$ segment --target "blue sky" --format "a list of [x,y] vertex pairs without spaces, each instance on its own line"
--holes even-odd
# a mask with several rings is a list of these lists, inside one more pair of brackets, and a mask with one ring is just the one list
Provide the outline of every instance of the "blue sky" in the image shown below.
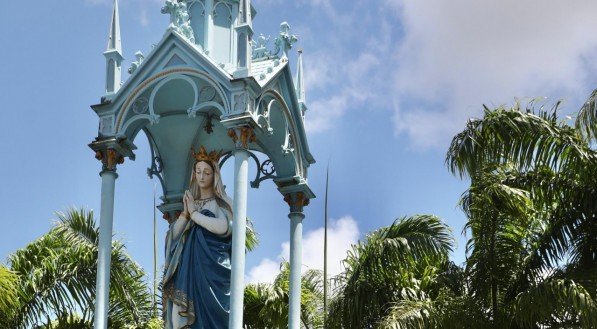
[[[444,164],[445,152],[452,136],[464,127],[467,117],[480,115],[481,105],[511,104],[515,98],[547,97],[547,103],[563,98],[565,111],[573,114],[597,85],[597,3],[591,0],[566,3],[559,1],[410,1],[254,0],[258,13],[254,23],[255,34],[276,35],[281,21],[288,21],[300,40],[294,47],[304,49],[308,112],[305,119],[311,150],[318,162],[311,167],[309,182],[318,197],[306,209],[304,259],[305,267],[321,267],[324,183],[326,166],[330,162],[331,269],[336,273],[348,246],[372,230],[392,223],[395,218],[415,214],[436,214],[453,228],[459,244],[452,258],[458,263],[464,262],[463,215],[457,208],[458,199],[468,184],[450,175]],[[0,261],[49,230],[54,212],[78,205],[99,210],[100,165],[87,145],[96,135],[99,121],[88,105],[98,103],[104,87],[104,58],[112,1],[108,0],[52,1],[21,2],[6,2],[0,14],[3,47],[0,56],[0,155],[0,199],[1,217]],[[149,271],[152,265],[152,195],[155,182],[145,176],[150,157],[146,140],[137,138],[137,160],[120,166],[116,189],[115,226],[116,236],[125,241],[132,256]],[[265,182],[259,190],[249,190],[249,213],[261,237],[261,245],[247,257],[247,278],[251,281],[271,279],[281,258],[287,257],[289,224],[287,207],[271,182]],[[121,0],[122,43],[128,67],[138,49],[148,54],[152,44],[158,43],[167,26],[168,17],[160,14],[162,0]],[[165,221],[159,219],[160,243],[167,228]],[[232,186],[232,172],[224,170],[225,184]]]

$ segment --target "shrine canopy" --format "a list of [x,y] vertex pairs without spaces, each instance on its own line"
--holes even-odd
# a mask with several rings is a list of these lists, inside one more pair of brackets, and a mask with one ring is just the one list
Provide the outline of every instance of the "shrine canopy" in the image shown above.
[[298,39],[290,31],[290,26],[285,22],[280,25],[280,33],[272,39],[262,35],[253,39],[252,19],[257,13],[248,0],[168,0],[161,13],[170,15],[170,23],[160,42],[146,55],[138,51],[128,70],[130,76],[121,83],[122,53],[118,7],[115,3],[106,56],[106,89],[100,103],[91,107],[99,117],[98,137],[90,146],[102,159],[103,150],[116,150],[116,162],[126,157],[134,160],[135,140],[142,130],[149,139],[153,162],[148,173],[159,178],[163,188],[163,205],[159,208],[166,214],[182,209],[181,198],[187,186],[193,160],[190,149],[198,150],[201,145],[210,150],[222,150],[224,159],[240,146],[250,151],[262,153],[272,162],[258,162],[259,177],[251,183],[256,188],[263,179],[272,178],[282,194],[301,193],[306,200],[315,197],[307,185],[308,167],[315,161],[309,150],[304,127],[304,118],[306,109],[302,64],[302,55],[299,51],[296,77],[292,76],[287,53]]

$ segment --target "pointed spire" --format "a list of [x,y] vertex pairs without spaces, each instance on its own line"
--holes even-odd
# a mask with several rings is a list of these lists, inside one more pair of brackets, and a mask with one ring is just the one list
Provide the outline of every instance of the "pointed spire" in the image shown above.
[[106,52],[107,51],[111,51],[115,50],[122,54],[121,36],[120,29],[119,8],[118,4],[118,0],[114,0],[114,5],[111,22],[110,26],[110,30],[107,48]]
[[306,95],[304,82],[303,69],[303,61],[302,56],[303,50],[299,48],[298,53],[298,61],[296,77],[295,82],[296,93],[298,98],[299,104],[300,102],[302,106],[305,106],[306,100]]
[[121,83],[121,65],[123,60],[120,29],[120,24],[118,4],[118,0],[114,0],[114,7],[110,26],[110,30],[107,49],[104,53],[106,60],[107,73],[106,78],[106,95],[114,94],[119,90]]
[[252,26],[252,20],[251,5],[251,1],[249,0],[244,0],[244,6],[243,11],[245,16],[245,20],[244,23],[246,23]]

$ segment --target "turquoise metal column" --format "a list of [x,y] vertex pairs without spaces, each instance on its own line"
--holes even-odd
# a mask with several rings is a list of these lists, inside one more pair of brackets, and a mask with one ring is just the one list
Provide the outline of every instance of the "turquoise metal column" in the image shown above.
[[99,237],[98,258],[96,284],[96,299],[95,312],[94,329],[106,329],[108,316],[109,302],[110,275],[111,257],[112,230],[113,226],[114,195],[115,189],[115,181],[118,176],[114,169],[104,169],[100,174],[102,179],[101,198],[100,224]]
[[245,266],[245,252],[247,205],[248,175],[248,161],[249,153],[244,149],[238,149],[234,152],[235,164],[235,169],[233,209],[234,215],[232,237],[232,251],[231,294],[229,328],[234,329],[241,329],[243,325],[244,274]]
[[290,230],[290,280],[289,303],[289,329],[300,329],[301,289],[301,278],[302,256],[302,222],[305,216],[302,212],[293,212],[288,215],[291,221]]

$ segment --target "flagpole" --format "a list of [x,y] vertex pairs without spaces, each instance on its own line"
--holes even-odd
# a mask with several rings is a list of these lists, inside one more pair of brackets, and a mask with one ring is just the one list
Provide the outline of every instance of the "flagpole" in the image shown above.
[[154,317],[157,317],[157,303],[156,299],[157,283],[157,228],[156,205],[156,184],[154,184],[153,195],[153,254],[153,309]]
[[327,290],[328,286],[327,273],[327,245],[328,215],[328,197],[329,175],[329,161],[328,163],[326,175],[326,186],[324,206],[324,274],[323,272],[324,278],[324,314],[323,325],[324,329],[328,328],[327,327],[326,323],[327,321]]

